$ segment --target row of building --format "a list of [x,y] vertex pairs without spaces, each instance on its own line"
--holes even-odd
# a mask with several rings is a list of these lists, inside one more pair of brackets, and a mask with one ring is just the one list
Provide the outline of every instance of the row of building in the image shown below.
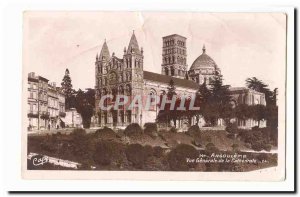
[[49,80],[41,76],[36,75],[34,72],[28,74],[27,92],[28,92],[27,100],[28,108],[27,114],[28,120],[28,130],[33,130],[54,129],[63,128],[67,126],[78,126],[78,124],[81,124],[79,115],[74,108],[66,111],[65,106],[65,96],[62,91],[61,88],[56,86],[56,82],[49,83]]
[[[101,110],[99,107],[99,102],[102,96],[109,95],[125,95],[129,96],[138,95],[164,95],[168,90],[169,83],[172,79],[176,87],[176,91],[179,96],[189,97],[195,94],[198,90],[200,85],[204,83],[209,84],[216,75],[221,75],[221,70],[214,60],[208,54],[204,45],[202,49],[202,53],[198,56],[188,70],[187,59],[187,53],[186,38],[180,35],[174,34],[162,38],[162,55],[161,74],[147,71],[144,70],[144,59],[143,48],[140,48],[135,34],[133,32],[128,47],[124,47],[124,53],[122,58],[115,57],[115,53],[110,54],[107,43],[104,43],[100,52],[96,54],[95,69],[95,114],[92,118],[92,125],[98,127],[108,126],[109,127],[124,127],[132,123],[137,123],[143,125],[148,122],[156,122],[159,111],[157,107],[146,110],[136,108],[129,110],[125,109],[111,110]],[[59,128],[67,126],[74,127],[80,125],[82,121],[75,109],[65,110],[65,97],[60,88],[54,83],[49,83],[49,80],[40,76],[35,76],[35,73],[29,73],[28,78],[28,109],[29,129],[46,129]],[[243,87],[231,87],[230,90],[233,105],[245,104],[250,105],[266,105],[265,94]],[[259,125],[263,127],[266,125],[266,121],[259,122],[254,120],[249,119],[247,120],[237,120],[238,126],[247,128]],[[175,124],[182,128],[186,128],[194,124],[195,120],[189,120],[183,119]],[[205,126],[206,123],[202,117],[198,123],[200,127]],[[217,126],[224,126],[224,122],[220,119]]]
[[[143,48],[140,48],[136,37],[133,31],[128,47],[124,47],[124,53],[122,58],[115,57],[115,53],[110,54],[106,40],[103,44],[101,51],[96,55],[95,68],[95,79],[96,105],[97,107],[102,96],[122,94],[129,95],[164,95],[167,91],[171,79],[176,87],[176,91],[179,96],[189,97],[195,94],[198,90],[200,85],[204,83],[209,84],[216,75],[221,75],[221,70],[214,60],[208,55],[205,46],[202,47],[202,53],[194,61],[190,68],[187,64],[187,60],[188,56],[187,52],[186,37],[176,34],[166,36],[162,38],[162,55],[161,74],[147,71],[144,70],[144,57]],[[122,109],[106,111],[96,107],[96,125],[100,126],[123,127],[133,123],[137,123],[142,125],[148,122],[155,122],[159,112],[158,107],[147,110],[143,109],[141,110],[137,109],[127,110]],[[229,89],[232,97],[232,103],[235,105],[242,104],[253,105],[257,104],[266,105],[265,94],[243,87],[233,87]],[[237,121],[240,127],[265,126],[266,122],[264,120],[260,124],[256,121],[251,119],[245,121],[239,120]],[[179,127],[188,127],[196,123],[194,120],[189,121],[185,119],[178,121]],[[206,124],[203,118],[200,121],[199,126],[205,126]],[[218,124],[220,126],[224,125],[223,121],[219,119]]]

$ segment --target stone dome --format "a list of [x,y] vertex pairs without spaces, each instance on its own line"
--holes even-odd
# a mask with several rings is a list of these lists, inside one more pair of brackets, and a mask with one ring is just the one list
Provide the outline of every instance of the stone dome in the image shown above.
[[206,50],[204,45],[203,47],[203,52],[193,63],[190,69],[190,71],[193,70],[200,70],[202,68],[206,68],[211,67],[217,70],[218,70],[217,64],[215,62],[211,57],[206,54]]

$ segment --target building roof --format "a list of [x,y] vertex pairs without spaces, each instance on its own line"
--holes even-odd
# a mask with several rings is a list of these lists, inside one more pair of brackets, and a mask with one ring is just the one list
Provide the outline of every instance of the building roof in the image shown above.
[[200,70],[202,68],[212,67],[216,69],[218,69],[218,67],[214,60],[209,56],[206,54],[206,50],[204,45],[203,47],[203,52],[193,63],[190,69],[191,70]]
[[176,34],[171,34],[173,35],[164,36],[163,39],[165,38],[174,37],[174,36],[179,37],[186,39],[186,37]]
[[38,76],[39,80],[41,80],[45,82],[48,82],[49,80],[41,76]]
[[229,88],[230,92],[231,93],[235,93],[250,92],[248,91],[256,93],[257,94],[264,95],[264,93],[256,91],[252,89],[250,89],[246,87],[231,87]]
[[40,80],[36,79],[38,78],[28,77],[28,81],[34,82],[38,82]]
[[177,78],[165,75],[160,74],[147,71],[144,71],[144,79],[150,81],[158,82],[160,83],[169,84],[171,79],[174,81],[174,85],[177,86],[193,89],[198,89],[199,87],[200,86],[196,83],[190,80]]
[[110,55],[108,47],[106,41],[105,41],[103,45],[99,56],[99,60],[102,60],[103,58],[104,57],[107,61],[110,57]]
[[134,32],[133,33],[130,40],[127,51],[127,53],[129,53],[133,52],[137,54],[141,54],[141,51],[140,51],[138,43],[135,35]]

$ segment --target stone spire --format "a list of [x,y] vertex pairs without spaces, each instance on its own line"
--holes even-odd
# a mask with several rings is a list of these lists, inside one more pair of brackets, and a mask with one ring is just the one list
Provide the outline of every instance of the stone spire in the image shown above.
[[141,54],[141,51],[140,51],[138,43],[136,37],[134,33],[134,30],[130,40],[127,51],[127,53],[130,53]]
[[204,54],[206,51],[205,44],[204,44],[202,50]]
[[109,50],[107,45],[106,40],[105,40],[100,53],[99,58],[100,61],[104,59],[107,60],[109,60],[110,56]]

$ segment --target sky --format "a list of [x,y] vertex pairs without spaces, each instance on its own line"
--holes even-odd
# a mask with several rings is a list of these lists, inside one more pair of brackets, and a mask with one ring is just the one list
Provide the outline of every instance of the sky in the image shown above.
[[25,12],[23,26],[23,71],[25,78],[29,72],[33,72],[48,79],[60,85],[66,68],[70,70],[73,88],[78,89],[95,88],[95,58],[97,53],[99,54],[105,38],[111,55],[113,51],[117,57],[122,58],[124,48],[128,46],[133,29],[140,47],[144,48],[144,70],[160,73],[162,60],[162,37],[172,34],[178,34],[187,37],[187,63],[189,69],[195,59],[202,54],[202,48],[205,43],[206,52],[216,63],[221,70],[225,83],[234,87],[245,87],[245,79],[249,77],[256,77],[269,85],[271,89],[280,86],[285,75],[286,57],[286,15],[282,13],[207,13],[185,12],[86,12]]

